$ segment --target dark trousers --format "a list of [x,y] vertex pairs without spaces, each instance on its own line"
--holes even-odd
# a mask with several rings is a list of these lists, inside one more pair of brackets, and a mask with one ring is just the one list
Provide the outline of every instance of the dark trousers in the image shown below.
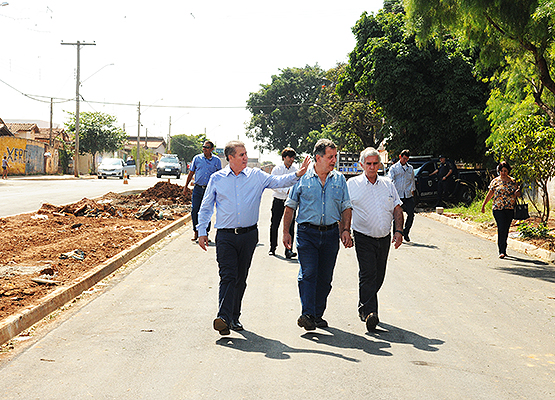
[[[402,203],[402,207],[403,211],[407,214],[407,219],[406,217],[404,229],[399,229],[403,231],[403,236],[408,236],[411,228],[413,224],[415,212],[415,203],[414,197],[409,198],[401,198]],[[398,229],[393,221],[393,230],[395,231]]]
[[498,246],[499,254],[506,254],[507,246],[507,242],[509,231],[514,214],[514,209],[504,209],[502,210],[493,210],[493,215],[497,225],[498,231]]
[[367,315],[373,312],[378,313],[378,301],[377,294],[381,287],[384,281],[388,255],[391,243],[391,235],[381,238],[375,238],[368,236],[354,230],[355,247],[359,268],[359,303],[358,308],[360,319],[365,320]]
[[[285,206],[285,200],[274,198],[273,197],[273,201],[271,211],[270,239],[270,251],[275,251],[277,247],[278,235],[278,230],[283,217]],[[294,236],[295,214],[294,212],[293,217],[289,230],[293,242]]]
[[449,197],[450,192],[453,190],[455,181],[450,177],[445,180],[441,178],[439,178],[438,183],[438,205],[443,205],[443,202],[444,198]]
[[[193,225],[193,229],[196,233],[198,222],[198,214],[200,209],[204,194],[206,189],[203,187],[198,185],[194,185],[192,196],[192,207],[191,214]],[[210,230],[210,221],[207,228],[207,232],[211,231]]]
[[241,311],[241,305],[243,296],[247,285],[246,283],[248,272],[256,246],[258,242],[258,228],[249,232],[237,235],[232,232],[225,232],[218,230],[216,234],[216,256],[219,268],[220,283],[219,284],[219,302],[218,317],[223,318],[228,324],[232,321],[238,321]]

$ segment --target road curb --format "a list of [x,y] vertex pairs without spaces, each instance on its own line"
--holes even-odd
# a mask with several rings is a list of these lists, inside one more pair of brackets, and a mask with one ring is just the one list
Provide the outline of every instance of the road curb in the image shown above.
[[191,214],[187,215],[145,238],[130,248],[119,253],[79,278],[73,281],[70,286],[61,287],[44,297],[39,305],[32,306],[19,313],[6,318],[0,322],[0,345],[2,345],[47,316],[57,309],[81,294],[83,291],[87,290],[126,263],[177,229],[183,226],[191,220]]
[[[461,220],[452,218],[431,212],[429,213],[422,213],[421,215],[445,224],[470,233],[483,238],[496,242],[497,240],[497,235],[489,235],[474,225]],[[514,239],[508,238],[507,244],[510,249],[524,253],[551,263],[555,262],[555,252],[540,248],[529,243],[527,243]]]

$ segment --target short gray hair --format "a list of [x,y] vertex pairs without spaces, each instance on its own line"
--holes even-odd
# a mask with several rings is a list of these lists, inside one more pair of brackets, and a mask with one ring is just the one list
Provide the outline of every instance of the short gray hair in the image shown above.
[[335,149],[336,147],[335,143],[332,140],[328,139],[319,139],[315,145],[313,150],[313,154],[314,158],[317,155],[324,156],[327,148]]
[[241,147],[245,148],[245,144],[242,142],[238,140],[234,140],[227,143],[224,150],[224,153],[227,161],[229,161],[229,155],[233,155],[234,156],[236,152],[236,148]]
[[376,149],[372,147],[368,147],[361,152],[359,161],[361,165],[365,163],[365,159],[370,156],[378,156],[378,159],[381,164],[381,157],[379,153]]

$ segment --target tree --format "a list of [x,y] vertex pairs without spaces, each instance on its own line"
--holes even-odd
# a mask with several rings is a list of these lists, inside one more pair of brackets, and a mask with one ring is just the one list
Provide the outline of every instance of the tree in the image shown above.
[[[79,134],[79,153],[91,153],[94,161],[96,158],[96,153],[111,152],[120,149],[127,140],[127,136],[123,129],[115,126],[117,120],[116,117],[100,112],[85,112],[80,113]],[[67,131],[75,133],[75,113],[68,113],[71,117],[65,124]],[[96,166],[93,161],[93,172],[96,172]]]
[[329,117],[321,107],[313,106],[318,102],[323,86],[326,82],[325,74],[319,65],[302,68],[286,68],[280,71],[280,75],[272,75],[272,84],[263,84],[258,92],[250,93],[246,108],[251,112],[252,116],[247,128],[247,136],[255,140],[259,148],[274,151],[279,151],[288,146],[295,148],[299,153],[313,151],[306,139],[311,131],[318,130],[326,123]]
[[171,136],[171,148],[173,153],[177,154],[179,159],[183,160],[186,162],[190,162],[194,156],[202,152],[202,147],[203,143],[207,140],[204,133],[197,135],[184,135],[186,134]]
[[[485,108],[488,90],[487,85],[477,80],[473,74],[473,61],[469,54],[463,52],[455,40],[444,43],[440,48],[419,48],[413,35],[407,33],[405,13],[382,10],[375,15],[364,13],[353,29],[356,40],[355,49],[351,52],[346,72],[338,87],[338,92],[344,98],[355,95],[361,96],[375,102],[377,108],[382,110],[385,127],[380,132],[387,136],[386,148],[395,155],[405,148],[409,148],[415,154],[431,154],[446,153],[452,158],[474,161],[483,161],[485,154],[485,140],[489,134],[482,112]],[[397,10],[396,2],[389,2],[388,9]]]
[[540,190],[543,206],[542,211],[533,203],[538,211],[543,222],[549,220],[550,208],[548,189],[548,183],[550,179],[555,178],[555,163],[553,159],[555,152],[555,128],[548,126],[546,115],[531,115],[521,114],[516,119],[512,119],[511,124],[504,124],[498,128],[499,137],[495,140],[491,140],[492,150],[498,160],[507,160],[513,168],[511,174],[518,180],[535,184]]
[[[553,78],[553,58],[555,54],[555,8],[552,0],[433,0],[405,0],[406,7],[411,29],[415,32],[420,44],[432,39],[439,43],[454,36],[459,38],[469,46],[479,49],[481,64],[487,67],[506,69],[514,69],[515,74],[524,73],[522,90],[529,90],[538,108],[548,116],[549,124],[555,128],[555,82]],[[529,66],[526,70],[517,65],[523,63]]]

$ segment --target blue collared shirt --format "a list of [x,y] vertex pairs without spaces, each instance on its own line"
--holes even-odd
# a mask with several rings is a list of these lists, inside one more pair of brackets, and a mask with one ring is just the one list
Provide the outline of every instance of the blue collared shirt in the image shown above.
[[388,173],[389,177],[393,182],[400,198],[404,198],[407,199],[413,197],[413,193],[416,189],[415,185],[414,170],[412,166],[407,163],[403,166],[400,161],[399,161],[392,165]]
[[352,208],[345,178],[342,174],[334,170],[329,173],[323,186],[312,165],[308,170],[291,190],[288,198],[285,203],[286,206],[294,209],[298,209],[298,214],[296,220],[298,224],[307,222],[316,225],[330,225],[341,220],[341,215],[347,208]]
[[190,167],[190,171],[193,171],[195,174],[195,184],[205,186],[207,185],[211,175],[222,168],[221,161],[219,157],[213,155],[210,159],[206,158],[203,153],[195,156],[192,161]]
[[278,176],[269,174],[257,168],[246,167],[237,176],[228,165],[211,176],[207,186],[199,212],[197,229],[200,236],[206,236],[208,224],[212,216],[214,205],[216,205],[216,220],[215,229],[248,227],[257,224],[259,217],[259,208],[263,191],[267,188],[275,188],[291,186],[300,179],[294,173]]

